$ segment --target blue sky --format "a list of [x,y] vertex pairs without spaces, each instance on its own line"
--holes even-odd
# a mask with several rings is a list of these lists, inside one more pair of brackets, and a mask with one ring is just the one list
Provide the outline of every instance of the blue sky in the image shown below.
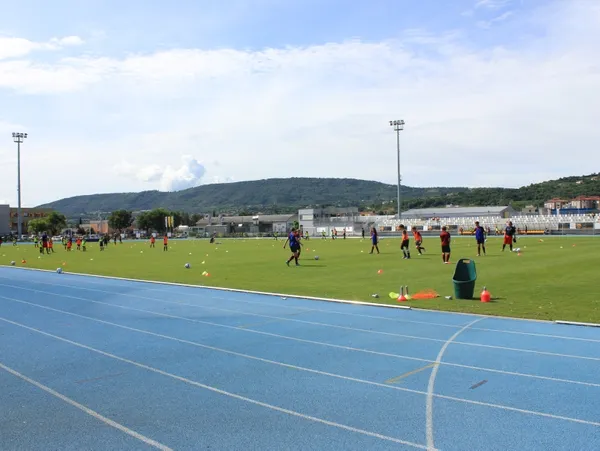
[[[285,1],[281,0],[179,1],[173,4],[154,1],[0,1],[0,135],[0,201],[16,203],[14,151],[9,133],[15,130],[31,133],[23,148],[24,204],[33,205],[76,194],[154,189],[174,190],[211,182],[292,176],[327,176],[364,178],[394,183],[395,139],[387,124],[388,119],[404,118],[408,124],[402,135],[403,180],[407,185],[518,186],[544,179],[594,171],[600,164],[597,150],[600,138],[594,118],[600,114],[600,52],[594,42],[600,42],[600,3],[591,0],[553,1],[502,0],[412,1]],[[45,178],[47,172],[59,174],[67,169],[68,177]]]

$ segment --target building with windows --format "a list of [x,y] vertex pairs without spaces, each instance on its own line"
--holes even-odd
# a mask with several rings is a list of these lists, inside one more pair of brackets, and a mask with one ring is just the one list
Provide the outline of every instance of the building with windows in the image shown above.
[[600,196],[578,196],[570,201],[569,206],[574,209],[583,210],[592,210],[600,208]]
[[[46,217],[55,210],[49,208],[21,208],[21,212],[22,218],[21,222],[22,224],[22,231],[23,235],[28,235],[28,223],[33,219],[38,219]],[[18,230],[18,208],[14,207],[10,207],[10,218],[9,220],[11,232],[16,234]]]
[[548,209],[549,210],[554,210],[562,208],[568,205],[570,201],[563,199],[558,198],[554,198],[549,200],[544,203],[544,207]]
[[600,196],[584,196],[582,195],[570,200],[558,199],[552,199],[544,203],[545,207],[549,210],[550,214],[578,214],[591,213],[600,209]]

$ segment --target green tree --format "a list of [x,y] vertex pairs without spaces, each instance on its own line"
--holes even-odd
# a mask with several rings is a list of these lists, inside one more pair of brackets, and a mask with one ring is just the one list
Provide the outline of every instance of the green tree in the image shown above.
[[111,213],[108,219],[109,226],[113,229],[120,232],[124,229],[126,229],[132,225],[133,221],[133,217],[132,212],[122,209]]
[[53,235],[57,235],[60,231],[66,227],[67,221],[65,215],[56,212],[52,212],[44,219],[48,222],[48,227],[47,231],[48,231]]
[[170,216],[173,216],[174,222],[173,227],[175,228],[180,226],[181,225],[188,225],[187,222],[189,222],[189,214],[185,212],[172,211],[174,212],[170,212]]
[[184,211],[182,212],[180,212],[181,218],[180,217],[181,221],[177,226],[182,225],[190,226],[196,224],[192,224],[191,217],[189,213]]
[[50,229],[49,224],[46,218],[39,218],[37,219],[33,219],[28,222],[28,231],[31,233],[35,234],[39,234],[49,230]]
[[154,230],[160,233],[164,233],[166,229],[165,224],[165,217],[172,216],[170,212],[162,208],[158,208],[150,211],[143,212],[136,218],[136,222],[139,229],[150,231]]
[[203,219],[203,215],[196,213],[195,213],[191,215],[190,220],[190,226],[195,226],[197,222]]
[[149,212],[143,212],[139,214],[136,216],[135,221],[137,228],[141,230],[150,231],[152,227],[151,220],[150,222]]

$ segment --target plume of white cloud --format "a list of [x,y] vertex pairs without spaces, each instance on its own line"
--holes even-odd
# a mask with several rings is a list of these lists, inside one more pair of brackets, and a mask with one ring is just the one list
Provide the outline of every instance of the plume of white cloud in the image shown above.
[[114,167],[115,172],[120,176],[129,177],[134,177],[141,182],[154,184],[164,191],[177,191],[182,190],[200,185],[207,169],[197,159],[190,155],[183,155],[181,158],[181,165],[175,167],[169,164],[163,166],[156,164],[137,166],[127,161],[123,161]]
[[25,56],[37,50],[58,50],[65,47],[82,45],[85,42],[79,36],[70,36],[59,38],[53,38],[46,42],[35,42],[23,38],[11,37],[4,37],[0,36],[0,60]]
[[509,5],[512,3],[512,0],[480,0],[475,3],[475,9],[481,8],[494,9],[500,9]]

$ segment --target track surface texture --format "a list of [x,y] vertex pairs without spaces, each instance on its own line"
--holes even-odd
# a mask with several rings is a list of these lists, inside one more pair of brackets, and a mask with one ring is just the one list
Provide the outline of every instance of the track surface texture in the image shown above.
[[437,312],[394,309],[141,282],[7,268],[0,270],[0,450],[162,449],[193,450],[408,450],[412,449],[469,450],[555,450],[600,449],[600,328]]

